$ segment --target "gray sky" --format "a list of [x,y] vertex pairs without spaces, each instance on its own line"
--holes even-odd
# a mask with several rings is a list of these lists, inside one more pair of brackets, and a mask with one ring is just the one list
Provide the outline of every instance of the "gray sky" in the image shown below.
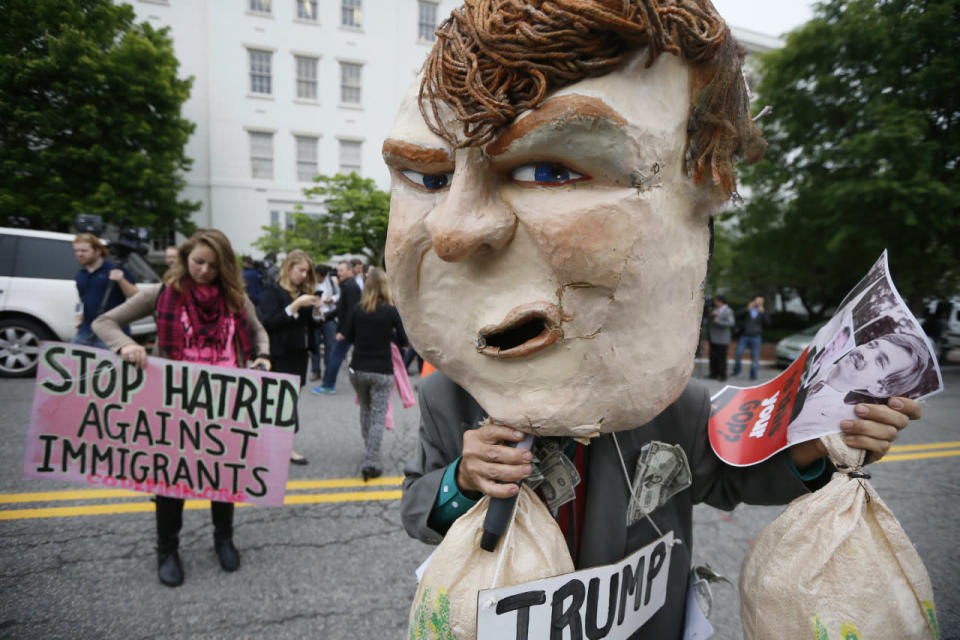
[[712,0],[715,7],[720,14],[729,24],[774,36],[778,36],[788,31],[812,18],[812,6],[814,2],[806,0]]

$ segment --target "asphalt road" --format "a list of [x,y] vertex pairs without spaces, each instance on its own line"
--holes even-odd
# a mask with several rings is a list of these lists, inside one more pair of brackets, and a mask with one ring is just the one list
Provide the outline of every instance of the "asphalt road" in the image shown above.
[[[121,497],[62,493],[86,487],[21,478],[23,451],[33,392],[33,380],[0,380],[0,550],[0,638],[404,638],[409,605],[416,590],[415,570],[432,549],[407,537],[399,523],[399,478],[404,461],[415,451],[418,409],[396,410],[397,427],[384,438],[385,478],[365,486],[358,479],[362,452],[353,394],[342,371],[338,395],[319,397],[306,393],[301,401],[301,430],[294,447],[310,459],[310,465],[291,468],[287,505],[279,508],[250,507],[237,510],[235,541],[242,554],[242,569],[230,575],[221,571],[212,549],[212,530],[206,509],[187,510],[181,541],[187,582],[177,590],[164,587],[156,579],[152,504],[143,496]],[[894,459],[871,467],[874,485],[900,521],[924,561],[934,584],[938,614],[944,638],[960,639],[960,554],[956,549],[960,527],[960,367],[954,365],[945,372],[946,392],[925,402],[925,419],[906,430],[897,445],[952,443],[949,447],[923,450],[934,457]],[[736,582],[739,566],[750,540],[781,511],[780,507],[740,507],[730,514],[702,506],[695,510],[695,557]],[[714,588],[716,639],[741,638],[736,586],[720,584]],[[874,594],[884,586],[861,576],[862,594]],[[707,382],[715,392],[720,384]]]

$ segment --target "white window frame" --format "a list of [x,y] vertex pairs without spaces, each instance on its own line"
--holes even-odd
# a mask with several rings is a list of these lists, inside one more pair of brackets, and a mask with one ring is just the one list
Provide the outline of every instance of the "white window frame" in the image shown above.
[[319,136],[303,135],[298,135],[294,135],[295,144],[297,181],[302,182],[312,182],[314,177],[318,174],[319,142]]
[[[248,47],[249,93],[255,95],[261,95],[272,96],[272,62],[273,52],[268,50],[253,48]],[[257,61],[258,56],[265,56],[265,58],[261,58]],[[263,91],[264,85],[267,90]],[[263,63],[265,59],[266,64]]]
[[[435,30],[437,25],[437,17],[438,7],[437,3],[424,0],[418,0],[418,42],[436,42]],[[425,9],[432,9],[432,22],[425,20],[424,15]]]
[[[319,58],[314,56],[304,55],[294,53],[295,79],[295,94],[297,99],[314,101],[318,100]],[[309,66],[312,66],[312,78],[309,74],[303,74],[302,71],[307,71]]]
[[274,152],[273,148],[274,132],[268,131],[248,130],[250,153],[251,177],[255,179],[274,180]]
[[[362,163],[363,139],[339,138],[338,163],[338,172],[347,176],[352,170],[362,177]],[[353,154],[346,151],[349,149],[356,149],[356,157],[345,157]],[[355,164],[345,162],[345,160],[356,160]]]
[[[360,63],[340,60],[340,103],[347,105],[356,105],[358,106],[362,104],[362,74],[364,65]],[[353,92],[356,92],[356,100],[348,99],[353,97]],[[356,71],[356,78],[352,77],[354,71]]]
[[363,0],[341,0],[341,26],[351,28],[362,29]]
[[[318,0],[295,0],[296,6],[296,19],[309,22],[319,22],[318,9]],[[312,12],[312,16],[308,15]]]
[[272,0],[247,0],[248,12],[256,14],[272,15]]

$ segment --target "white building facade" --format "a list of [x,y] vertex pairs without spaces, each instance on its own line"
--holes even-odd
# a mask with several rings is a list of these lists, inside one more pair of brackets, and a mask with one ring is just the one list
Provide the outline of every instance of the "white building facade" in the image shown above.
[[[194,84],[182,115],[197,125],[185,152],[194,161],[182,197],[203,203],[193,219],[199,227],[215,227],[225,232],[238,252],[256,254],[251,245],[269,224],[285,224],[298,205],[308,214],[321,212],[319,204],[302,195],[316,174],[356,173],[374,179],[381,189],[389,189],[389,173],[381,158],[381,144],[391,127],[401,97],[415,77],[434,40],[433,30],[461,0],[130,0],[139,19],[157,28],[169,27],[182,77],[193,76]],[[782,43],[774,38],[733,28],[735,34],[751,51],[762,51]],[[157,249],[170,241],[162,238]]]
[[158,28],[169,27],[182,76],[195,78],[191,93],[182,114],[197,125],[185,152],[194,161],[182,197],[203,203],[193,220],[200,226],[222,229],[239,253],[253,253],[251,246],[266,224],[283,224],[299,204],[305,213],[319,213],[319,205],[302,194],[316,174],[356,173],[375,179],[380,188],[389,189],[389,174],[381,158],[381,143],[391,128],[400,98],[415,77],[434,40],[433,29],[459,3],[455,0],[131,0],[138,19]]

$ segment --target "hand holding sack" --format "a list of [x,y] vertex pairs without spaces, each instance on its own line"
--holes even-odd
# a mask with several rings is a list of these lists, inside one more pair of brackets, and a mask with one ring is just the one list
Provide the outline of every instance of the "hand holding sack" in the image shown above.
[[794,500],[783,513],[758,535],[745,557],[740,574],[741,616],[746,640],[765,640],[771,638],[815,638],[819,640],[892,640],[940,638],[934,611],[932,586],[925,567],[897,519],[860,471],[865,452],[847,447],[839,433],[821,438],[839,472],[820,490]]
[[[524,583],[572,572],[574,567],[562,533],[543,503],[527,486],[522,485],[513,520],[494,552],[483,551],[480,546],[483,524],[490,500],[486,496],[469,511],[454,522],[428,564],[420,583],[410,611],[408,637],[415,640],[453,639],[472,640],[476,639],[477,595],[480,590]],[[494,580],[502,553],[504,557],[495,585]]]

